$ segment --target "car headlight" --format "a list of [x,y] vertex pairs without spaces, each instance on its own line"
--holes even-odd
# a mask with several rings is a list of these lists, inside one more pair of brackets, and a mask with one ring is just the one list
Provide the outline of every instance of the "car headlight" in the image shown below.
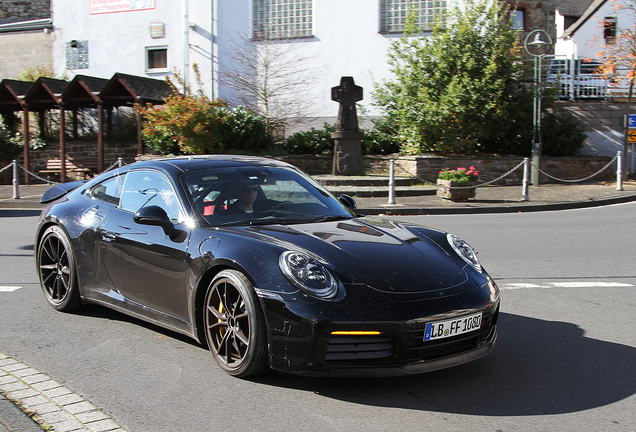
[[482,268],[473,249],[461,238],[459,236],[452,234],[447,234],[447,239],[449,243],[453,249],[465,262],[469,264],[475,269],[479,272],[482,272]]
[[322,299],[331,299],[337,294],[339,283],[337,279],[332,275],[326,267],[314,258],[304,253],[293,251],[284,251],[279,258],[279,266],[282,272],[291,283],[309,295]]

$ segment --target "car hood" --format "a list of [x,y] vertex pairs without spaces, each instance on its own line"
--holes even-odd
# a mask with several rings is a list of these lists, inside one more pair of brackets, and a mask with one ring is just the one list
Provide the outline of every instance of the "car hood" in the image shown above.
[[241,237],[267,243],[281,250],[304,250],[320,258],[345,285],[363,284],[372,289],[384,294],[414,294],[430,293],[426,297],[438,297],[470,291],[479,287],[468,273],[473,271],[452,250],[448,244],[445,233],[422,227],[410,226],[384,219],[366,217],[333,222],[291,225],[273,225],[233,228],[241,231]]

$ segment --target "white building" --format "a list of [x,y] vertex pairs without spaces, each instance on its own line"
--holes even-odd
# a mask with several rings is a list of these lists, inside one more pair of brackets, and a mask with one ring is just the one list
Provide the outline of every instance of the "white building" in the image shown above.
[[598,53],[603,50],[605,45],[611,45],[620,28],[631,29],[634,24],[634,12],[626,8],[621,9],[615,7],[622,4],[624,0],[593,0],[587,7],[581,16],[574,22],[568,22],[563,14],[558,11],[555,18],[558,39],[555,46],[555,54],[569,58],[585,58],[596,59]]
[[[162,79],[176,70],[183,72],[193,63],[199,63],[204,80],[206,93],[211,95],[211,81],[213,62],[212,10],[210,1],[120,0],[51,0],[51,7],[55,37],[53,49],[55,74],[61,75],[67,72],[71,78],[76,74],[88,75],[107,79],[117,72]],[[188,51],[183,48],[190,45]]]
[[[159,78],[172,75],[176,71],[187,79],[193,90],[198,89],[191,65],[198,64],[203,84],[202,90],[209,96],[237,102],[237,95],[225,78],[237,63],[231,58],[239,40],[248,41],[254,38],[297,48],[291,56],[301,57],[300,68],[307,71],[308,93],[295,96],[310,101],[311,108],[304,115],[314,117],[318,127],[326,120],[332,121],[337,115],[339,105],[331,100],[331,87],[339,85],[341,76],[353,76],[356,84],[364,88],[364,99],[361,103],[367,115],[376,115],[380,112],[371,103],[374,84],[390,77],[387,61],[387,52],[392,41],[400,36],[409,0],[137,0],[51,0],[51,6],[54,28],[54,67],[57,74],[67,73],[70,78],[78,74],[109,78],[116,72]],[[445,0],[418,1],[423,22],[447,5]]]

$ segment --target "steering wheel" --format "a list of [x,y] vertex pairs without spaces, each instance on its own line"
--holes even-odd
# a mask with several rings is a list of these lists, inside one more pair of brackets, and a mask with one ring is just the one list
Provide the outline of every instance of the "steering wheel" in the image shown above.
[[289,204],[295,204],[291,201],[279,201],[281,202],[276,202],[272,205],[272,209],[274,210],[278,210],[282,207]]

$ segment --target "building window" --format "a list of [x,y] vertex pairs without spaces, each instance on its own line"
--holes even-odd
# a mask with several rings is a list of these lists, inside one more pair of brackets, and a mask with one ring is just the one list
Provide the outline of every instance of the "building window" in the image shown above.
[[300,38],[313,36],[313,29],[312,0],[254,0],[253,7],[253,33],[254,39],[262,40]]
[[514,30],[521,30],[521,31],[525,30],[525,17],[526,13],[525,9],[521,8],[517,9],[516,9],[511,12],[512,28]]
[[380,0],[380,33],[398,33],[404,31],[408,15],[411,8],[417,12],[417,18],[416,25],[425,31],[431,30],[434,23],[439,22],[443,20],[443,15],[447,8],[447,4],[446,0]]
[[163,71],[167,71],[168,67],[167,60],[167,47],[146,47],[146,71],[155,72]]
[[605,17],[604,22],[604,36],[606,45],[614,45],[616,38],[617,26],[616,17]]

